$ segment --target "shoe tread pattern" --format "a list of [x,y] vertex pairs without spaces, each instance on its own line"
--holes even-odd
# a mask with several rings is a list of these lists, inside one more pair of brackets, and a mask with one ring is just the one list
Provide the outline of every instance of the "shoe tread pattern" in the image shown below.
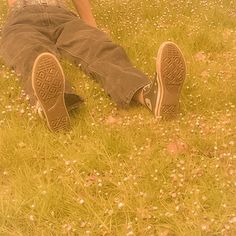
[[58,66],[57,67],[55,60],[54,62],[52,58],[48,58],[44,57],[40,62],[36,71],[36,81],[35,81],[38,88],[38,92],[42,100],[45,101],[49,100],[58,96],[62,89],[62,81],[57,78],[60,76],[60,72]]
[[49,121],[51,129],[55,132],[57,132],[61,130],[69,130],[68,123],[69,121],[67,116],[60,116],[58,117],[53,119]]
[[185,68],[185,63],[179,51],[175,46],[170,44],[171,45],[167,45],[163,53],[164,53],[162,71],[163,76],[164,74],[165,79],[165,83],[170,86],[181,86],[185,78],[186,69]]
[[161,110],[162,117],[165,119],[169,119],[173,118],[177,115],[178,109],[178,105],[174,104],[164,104],[166,105],[162,105]]
[[175,44],[171,43],[167,43],[162,50],[161,59],[160,76],[162,83],[163,98],[159,108],[159,112],[158,116],[160,116],[164,119],[170,119],[175,117],[179,111],[179,98],[182,87],[185,79],[186,73],[186,69],[185,62],[183,56],[181,52]]
[[70,120],[64,101],[64,75],[62,70],[59,65],[60,65],[56,58],[52,55],[48,54],[41,55],[36,61],[34,66],[33,81],[35,93],[39,101],[42,106],[48,125],[51,131],[56,132],[63,130],[64,131],[68,131],[70,128]]

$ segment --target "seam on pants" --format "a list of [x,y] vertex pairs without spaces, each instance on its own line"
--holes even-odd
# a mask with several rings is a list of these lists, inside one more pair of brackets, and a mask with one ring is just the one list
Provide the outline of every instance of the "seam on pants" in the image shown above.
[[95,72],[98,76],[105,77],[107,77],[105,75],[100,73],[90,65],[89,64],[87,61],[82,58],[78,56],[76,56],[72,53],[69,51],[65,49],[61,49],[65,51],[72,56],[81,60],[86,63],[88,69],[89,68],[93,71],[91,72]]
[[65,49],[61,49],[65,51],[72,56],[81,60],[86,63],[88,69],[89,67],[92,71],[93,69],[93,72],[97,73],[99,76],[102,76],[107,77],[105,75],[100,73],[95,70],[97,69],[95,69],[90,65],[89,64],[87,61],[82,58],[78,56],[76,56],[72,53],[69,51]]
[[[9,58],[8,62],[9,61],[9,63],[11,65],[13,61],[18,57],[27,46],[26,44],[14,57],[11,58],[9,58],[9,56],[4,52],[6,56],[7,55],[7,58]],[[4,50],[3,51],[4,51]]]
[[[72,53],[65,49],[61,48],[61,49],[65,51],[69,54],[76,58],[79,58],[80,59],[87,64],[87,68],[89,68],[93,70],[93,72],[97,73],[99,76],[103,76],[106,77],[105,75],[98,72],[90,65],[89,66],[88,62],[81,58],[82,57],[76,56]],[[136,88],[130,91],[128,95],[126,95],[126,102],[129,103],[131,99],[130,96],[140,89],[141,88],[145,86],[147,84],[143,85],[142,85],[137,88]]]

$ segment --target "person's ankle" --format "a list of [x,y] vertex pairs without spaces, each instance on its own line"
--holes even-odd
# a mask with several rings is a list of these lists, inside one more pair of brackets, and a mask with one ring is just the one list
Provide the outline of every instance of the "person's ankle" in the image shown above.
[[143,105],[145,105],[143,95],[143,88],[140,89],[134,94],[133,99],[134,100],[139,103]]

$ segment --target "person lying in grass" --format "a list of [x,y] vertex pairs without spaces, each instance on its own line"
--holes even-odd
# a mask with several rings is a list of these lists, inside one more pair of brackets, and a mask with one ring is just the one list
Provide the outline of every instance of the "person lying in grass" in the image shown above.
[[0,54],[6,65],[14,69],[20,76],[23,89],[28,96],[31,105],[44,114],[50,131],[65,131],[70,129],[70,119],[68,111],[77,108],[83,99],[77,94],[71,85],[66,79],[59,61],[62,57],[67,59],[79,66],[86,74],[100,83],[106,93],[121,107],[129,105],[132,100],[136,101],[148,108],[156,117],[171,118],[175,117],[179,109],[179,97],[186,75],[186,65],[182,52],[174,42],[163,42],[158,51],[156,62],[156,76],[151,82],[144,73],[134,67],[123,48],[119,45],[113,43],[106,33],[98,29],[95,19],[92,13],[90,4],[88,0],[72,0],[79,15],[70,10],[63,0],[8,0],[9,12],[2,33]]

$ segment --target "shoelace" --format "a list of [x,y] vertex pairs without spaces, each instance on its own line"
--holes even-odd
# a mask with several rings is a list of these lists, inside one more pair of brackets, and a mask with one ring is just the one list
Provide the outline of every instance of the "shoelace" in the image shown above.
[[152,80],[152,82],[151,82],[143,88],[144,92],[147,92],[151,87],[153,83],[153,81],[154,81],[157,75],[157,72],[155,72],[154,80]]

